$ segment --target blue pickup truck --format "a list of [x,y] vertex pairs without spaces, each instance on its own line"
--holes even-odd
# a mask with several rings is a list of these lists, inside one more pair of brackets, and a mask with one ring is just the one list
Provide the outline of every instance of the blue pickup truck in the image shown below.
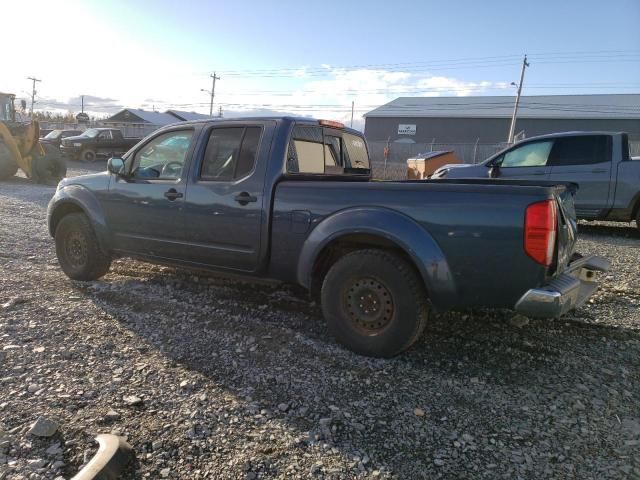
[[529,138],[506,149],[477,165],[445,165],[434,172],[432,179],[451,178],[494,178],[540,180],[556,182],[575,182],[579,187],[575,200],[577,218],[591,220],[605,220],[629,222],[635,220],[640,230],[640,161],[631,157],[627,133],[587,132],[565,132]]
[[113,257],[128,257],[191,268],[239,273],[299,284],[319,299],[330,330],[340,342],[360,354],[389,357],[408,349],[422,333],[431,307],[446,309],[477,306],[511,308],[530,316],[557,317],[582,304],[596,288],[595,272],[608,270],[608,261],[599,257],[583,257],[574,252],[577,232],[572,185],[487,179],[479,180],[372,182],[366,141],[361,134],[336,122],[286,117],[188,122],[165,127],[140,142],[122,158],[110,158],[107,172],[65,179],[59,185],[48,207],[48,224],[62,271],[73,280],[91,281],[106,275]]

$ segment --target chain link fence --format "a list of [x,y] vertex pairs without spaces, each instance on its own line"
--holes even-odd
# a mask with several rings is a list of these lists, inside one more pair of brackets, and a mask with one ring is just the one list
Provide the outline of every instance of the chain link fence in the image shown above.
[[[382,141],[369,141],[368,145],[374,179],[398,180],[407,178],[407,167],[406,160],[422,153],[437,151],[453,151],[462,163],[474,164],[485,160],[494,154],[508,146],[508,143],[438,143],[434,141],[429,143],[389,143]],[[389,151],[388,156],[385,162],[384,151],[388,144]]]

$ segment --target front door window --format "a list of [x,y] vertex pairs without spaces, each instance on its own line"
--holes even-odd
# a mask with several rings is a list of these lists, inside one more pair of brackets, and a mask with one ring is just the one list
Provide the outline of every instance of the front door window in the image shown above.
[[186,157],[192,142],[193,131],[181,131],[168,132],[158,136],[142,147],[135,155],[131,170],[133,178],[142,179],[175,180],[180,178],[182,174]]
[[502,168],[519,167],[535,167],[546,166],[550,151],[553,145],[553,141],[543,141],[539,142],[528,143],[513,149],[505,153],[500,165]]

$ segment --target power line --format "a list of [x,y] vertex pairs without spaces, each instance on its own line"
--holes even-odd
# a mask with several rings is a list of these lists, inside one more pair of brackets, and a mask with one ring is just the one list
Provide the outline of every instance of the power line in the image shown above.
[[[347,69],[393,67],[440,65],[451,65],[467,63],[490,62],[496,62],[519,59],[521,55],[501,55],[503,56],[471,57],[456,59],[448,59],[428,61],[412,62],[405,62],[336,66],[329,65],[318,67],[306,68],[307,71],[324,71],[330,68]],[[551,58],[564,57],[569,57],[574,58],[582,54],[586,54],[590,57],[602,57],[640,55],[640,50],[603,50],[605,51],[583,52],[559,52],[530,54],[529,58],[538,58],[547,57]],[[256,69],[250,69],[230,70],[224,72],[227,74],[268,73],[296,72],[306,67],[286,67],[284,68]]]
[[[230,70],[224,71],[226,75],[234,76],[255,77],[322,76],[336,71],[350,69],[384,69],[388,71],[414,71],[426,68],[433,70],[460,68],[473,68],[485,66],[501,66],[512,65],[519,56],[515,55],[467,58],[448,60],[436,60],[432,61],[370,64],[339,66],[328,65],[317,67],[295,67],[260,69]],[[537,62],[543,61],[551,63],[607,62],[616,61],[636,61],[640,55],[640,50],[604,50],[589,52],[557,52],[532,54],[528,56]]]
[[[374,89],[344,89],[340,90],[340,94],[367,94],[384,93],[386,94],[434,92],[438,93],[447,92],[483,91],[500,90],[505,90],[509,88],[505,81],[503,85],[498,85],[499,82],[488,85],[484,85],[477,83],[466,85],[431,87],[425,87],[402,85],[392,85],[386,88]],[[583,84],[528,84],[528,89],[589,89],[593,88],[612,89],[640,89],[640,83],[636,84],[613,84],[615,83],[603,84],[594,83],[592,84],[587,83]],[[250,91],[238,91],[226,92],[222,95],[229,96],[252,96],[256,95],[273,96],[277,96],[318,95],[318,91],[310,90],[287,91],[283,90],[254,90]]]

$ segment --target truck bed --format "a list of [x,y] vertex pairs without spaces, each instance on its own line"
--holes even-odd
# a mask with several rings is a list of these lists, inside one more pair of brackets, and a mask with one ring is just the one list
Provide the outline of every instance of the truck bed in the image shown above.
[[[555,273],[535,264],[523,250],[523,235],[524,213],[527,206],[540,200],[556,198],[567,209],[571,209],[571,184],[559,185],[549,182],[536,182],[516,180],[474,179],[423,181],[352,182],[347,186],[344,182],[311,180],[301,182],[283,180],[276,187],[273,211],[271,266],[273,275],[288,281],[296,281],[296,266],[286,259],[298,258],[305,242],[315,228],[326,218],[348,207],[360,209],[365,216],[367,209],[384,209],[396,212],[414,221],[433,238],[447,260],[450,268],[449,289],[445,289],[432,300],[444,307],[486,306],[511,308],[527,289],[543,284]],[[575,235],[571,240],[565,236],[558,240],[565,243],[563,250],[570,256],[575,244]],[[380,225],[380,231],[383,235],[386,225]]]

